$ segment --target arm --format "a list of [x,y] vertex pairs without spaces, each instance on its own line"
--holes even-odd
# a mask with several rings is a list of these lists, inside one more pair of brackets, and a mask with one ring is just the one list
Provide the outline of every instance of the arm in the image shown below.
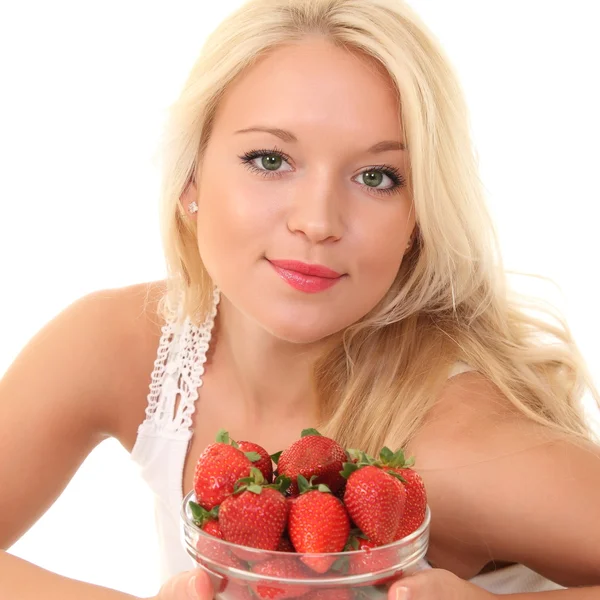
[[57,575],[11,555],[5,551],[0,551],[0,597],[15,600],[31,600],[43,597],[46,600],[80,600],[84,598],[88,600],[137,600],[133,596],[71,579]]
[[[42,598],[46,600],[143,600],[133,596],[60,576],[26,562],[0,550],[0,597],[15,600],[30,600]],[[213,590],[210,580],[204,571],[198,569],[188,573],[183,573],[167,582],[156,597],[148,600],[212,600]]]
[[[489,561],[521,563],[551,580],[567,587],[600,585],[600,449],[592,444],[579,444],[551,432],[520,416],[494,386],[477,374],[469,373],[455,378],[448,383],[440,401],[410,451],[417,457],[417,469],[425,480],[434,517],[432,525],[430,557],[436,566],[452,571],[464,579],[472,578]],[[584,599],[588,590],[568,591]],[[554,593],[548,597],[560,599],[562,595]]]
[[[44,327],[25,347],[0,381],[0,549],[7,550],[47,509],[56,499],[90,451],[118,428],[116,381],[123,370],[122,354],[113,351],[123,343],[123,291],[94,293],[74,303]],[[0,556],[0,597],[24,600],[39,598],[106,600],[131,599],[128,595],[58,576],[1,551]]]

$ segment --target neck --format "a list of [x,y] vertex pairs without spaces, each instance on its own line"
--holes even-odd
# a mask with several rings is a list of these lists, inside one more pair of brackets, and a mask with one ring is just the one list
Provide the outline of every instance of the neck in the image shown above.
[[257,419],[268,416],[269,420],[306,420],[312,424],[318,413],[318,402],[313,383],[313,366],[323,347],[323,342],[307,345],[295,344],[278,339],[236,309],[226,298],[222,296],[215,324],[215,352],[212,360],[225,375],[228,391],[240,404],[240,408]]

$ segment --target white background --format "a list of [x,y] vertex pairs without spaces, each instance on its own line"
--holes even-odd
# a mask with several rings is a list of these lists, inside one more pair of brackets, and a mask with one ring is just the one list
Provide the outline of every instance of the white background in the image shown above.
[[[0,374],[31,336],[46,322],[77,297],[93,290],[161,278],[165,274],[158,234],[156,148],[166,106],[173,101],[207,32],[240,1],[168,0],[5,1],[0,6]],[[598,217],[600,160],[599,23],[595,1],[572,0],[568,3],[537,0],[412,0],[413,5],[442,41],[459,72],[472,113],[472,125],[489,202],[499,230],[507,268],[547,275],[559,284],[561,292],[549,286],[522,286],[556,302],[566,313],[598,383],[599,379],[598,266]],[[115,441],[106,441],[90,455],[58,501],[10,551],[56,572],[141,595],[155,594],[158,584],[157,554],[150,494],[123,450]]]

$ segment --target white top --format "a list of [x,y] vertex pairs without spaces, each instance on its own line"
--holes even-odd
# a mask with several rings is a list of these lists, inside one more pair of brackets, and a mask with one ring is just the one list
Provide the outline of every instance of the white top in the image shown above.
[[[194,568],[192,560],[183,548],[179,518],[181,504],[183,500],[183,468],[192,435],[192,416],[204,372],[204,365],[219,300],[219,292],[215,289],[213,310],[203,325],[195,326],[188,317],[180,326],[175,326],[175,320],[167,322],[162,328],[162,333],[151,381],[145,420],[139,427],[131,458],[139,467],[141,475],[153,491],[155,500],[155,514],[160,551],[161,582],[180,572]],[[564,589],[522,565],[516,565],[475,577],[470,581],[491,592],[505,594]],[[456,363],[448,378],[473,370],[465,363]],[[176,414],[174,410],[178,396],[180,400]]]

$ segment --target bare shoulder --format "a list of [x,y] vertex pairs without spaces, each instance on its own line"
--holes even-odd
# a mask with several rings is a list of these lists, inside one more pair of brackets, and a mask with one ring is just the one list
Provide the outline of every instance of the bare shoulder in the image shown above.
[[95,332],[94,338],[97,346],[97,357],[101,359],[104,372],[105,401],[109,403],[106,413],[111,418],[107,424],[110,434],[118,438],[129,451],[133,446],[138,425],[143,421],[149,384],[164,321],[159,312],[159,304],[166,290],[165,281],[155,281],[118,288],[99,290],[79,299],[82,326]]
[[416,467],[425,481],[433,517],[432,524],[430,558],[436,565],[453,571],[468,579],[490,562],[520,563],[565,586],[600,584],[600,550],[595,542],[600,536],[600,447],[554,432],[523,416],[493,384],[478,373],[466,373],[448,381],[436,406],[428,417],[426,424],[411,446],[410,451],[417,459]]
[[161,331],[161,319],[158,313],[158,305],[165,289],[165,282],[158,281],[117,288],[94,291],[74,301],[43,327],[20,353],[3,378],[8,386],[13,379],[15,383],[10,389],[24,389],[18,382],[27,377],[27,373],[37,373],[43,382],[34,391],[29,383],[28,398],[40,397],[40,392],[48,398],[62,398],[65,405],[71,400],[98,432],[118,438],[126,448],[132,444],[131,438],[143,417],[148,386]]

